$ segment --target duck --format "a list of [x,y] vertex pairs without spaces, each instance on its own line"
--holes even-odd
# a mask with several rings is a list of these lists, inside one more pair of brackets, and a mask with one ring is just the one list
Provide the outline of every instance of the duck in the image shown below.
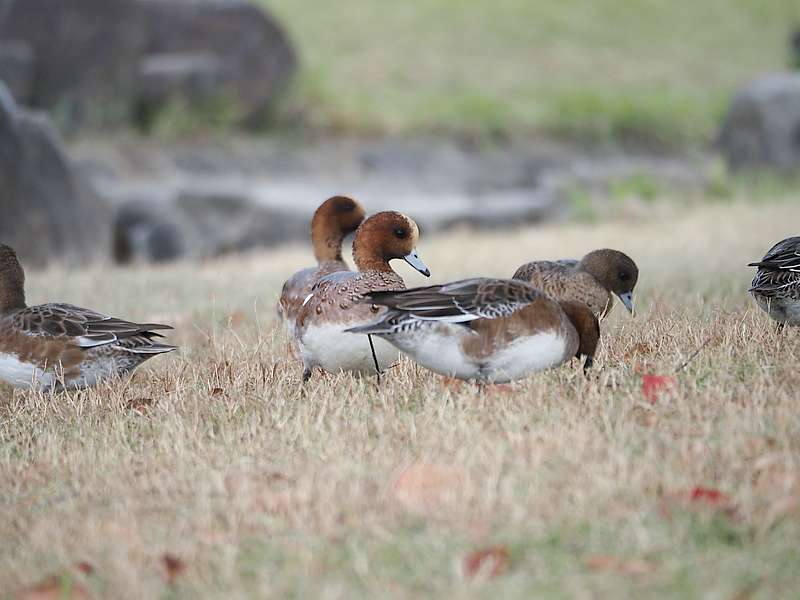
[[349,267],[342,255],[342,246],[344,238],[355,231],[365,218],[367,212],[359,201],[349,196],[337,195],[327,199],[317,208],[311,220],[310,234],[314,255],[317,262],[317,266],[305,268],[293,274],[283,285],[277,308],[279,318],[285,322],[291,339],[295,323],[303,302],[313,287],[322,277],[338,271],[348,271]]
[[800,237],[789,237],[775,244],[760,261],[749,263],[749,267],[758,267],[749,291],[759,306],[763,310],[777,323],[779,331],[786,325],[795,326],[800,325]]
[[556,301],[532,285],[520,280],[487,278],[471,278],[443,284],[398,291],[381,291],[365,294],[362,301],[387,310],[370,323],[348,328],[347,332],[373,335],[389,342],[427,369],[448,377],[485,383],[502,384],[523,378],[533,373],[561,365],[575,357],[585,356],[584,372],[591,368],[600,337],[598,319],[584,302]]
[[580,260],[569,259],[554,261],[533,261],[520,266],[514,274],[512,278],[528,282],[557,300],[567,300],[583,302],[587,304],[600,321],[607,316],[613,307],[614,295],[618,297],[630,314],[634,313],[633,292],[638,279],[638,268],[635,262],[627,255],[620,251],[611,249],[599,249],[588,253]]
[[360,225],[355,234],[353,244],[354,261],[358,271],[339,271],[320,278],[304,301],[295,325],[295,336],[304,366],[303,381],[308,381],[315,366],[332,373],[347,371],[362,375],[377,374],[397,361],[400,353],[394,346],[380,339],[374,340],[344,332],[348,328],[368,323],[381,313],[382,308],[361,303],[362,296],[371,292],[406,289],[402,277],[394,271],[390,264],[392,259],[402,259],[426,277],[431,275],[415,248],[419,238],[419,227],[410,217],[395,211],[384,211],[372,215]]
[[111,317],[96,311],[64,303],[52,303],[28,306],[25,297],[25,274],[15,251],[7,245],[0,245],[0,381],[21,388],[39,388],[45,391],[60,389],[72,390],[89,387],[106,378],[132,373],[140,364],[156,355],[175,351],[178,347],[157,342],[161,335],[157,331],[173,329],[167,325],[150,323],[142,324]]

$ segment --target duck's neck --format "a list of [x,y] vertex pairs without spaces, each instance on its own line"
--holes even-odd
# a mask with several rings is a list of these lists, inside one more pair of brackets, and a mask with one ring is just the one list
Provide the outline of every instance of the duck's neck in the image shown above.
[[5,314],[15,310],[22,309],[27,307],[25,297],[23,285],[9,285],[7,282],[6,286],[0,287],[0,314]]
[[382,255],[378,253],[357,253],[355,257],[356,268],[357,267],[359,271],[373,271],[394,273],[394,271],[391,267],[388,260]]
[[311,235],[315,258],[318,263],[333,261],[343,261],[342,252],[342,244],[344,237],[340,227],[323,219],[316,219],[312,222]]

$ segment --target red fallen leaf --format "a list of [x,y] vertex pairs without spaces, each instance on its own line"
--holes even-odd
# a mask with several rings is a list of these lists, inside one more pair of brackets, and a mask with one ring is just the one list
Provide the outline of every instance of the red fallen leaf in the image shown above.
[[76,568],[85,575],[89,576],[93,574],[95,570],[94,566],[90,563],[85,561],[83,561],[76,564]]
[[216,387],[211,390],[211,396],[214,398],[218,398],[223,396],[224,392],[223,388],[217,387]]
[[88,589],[83,585],[61,576],[51,576],[32,586],[20,590],[13,596],[14,600],[91,600],[91,595]]
[[152,398],[145,398],[135,398],[128,401],[124,405],[126,409],[136,412],[140,414],[145,414],[155,403]]
[[642,378],[642,393],[645,399],[653,405],[660,397],[677,389],[677,381],[673,376],[645,374]]
[[652,572],[656,570],[656,565],[650,562],[643,560],[626,560],[610,555],[595,555],[586,559],[585,563],[587,568],[594,571],[609,571],[625,575],[644,575]]
[[463,563],[463,571],[466,577],[471,578],[478,576],[489,578],[497,577],[505,573],[508,569],[510,565],[510,554],[506,546],[493,546],[472,552],[465,557]]
[[718,505],[729,502],[727,496],[717,489],[700,486],[697,486],[689,492],[689,499],[693,502],[700,502],[712,505]]
[[162,556],[162,561],[165,568],[167,583],[173,585],[178,577],[186,570],[186,564],[180,558],[168,553],[167,553]]

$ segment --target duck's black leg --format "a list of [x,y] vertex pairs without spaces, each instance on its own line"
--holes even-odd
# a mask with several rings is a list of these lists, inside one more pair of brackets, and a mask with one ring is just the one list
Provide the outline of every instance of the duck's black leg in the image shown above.
[[370,346],[372,356],[376,372],[378,386],[381,382],[381,372],[377,358],[371,334],[367,334]]
[[305,367],[302,376],[302,381],[304,384],[308,382],[311,377],[313,369],[313,367]]

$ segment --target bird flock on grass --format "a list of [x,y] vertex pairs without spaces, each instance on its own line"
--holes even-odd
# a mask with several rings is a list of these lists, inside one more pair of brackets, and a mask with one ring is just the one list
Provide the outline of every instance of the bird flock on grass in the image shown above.
[[[311,220],[311,238],[317,265],[294,273],[283,285],[277,308],[288,334],[292,354],[303,361],[303,382],[309,379],[316,368],[333,373],[344,371],[377,376],[396,363],[402,353],[429,370],[448,377],[485,383],[505,383],[582,358],[584,371],[590,370],[600,339],[600,323],[613,308],[615,296],[633,316],[638,267],[630,257],[615,249],[598,249],[580,259],[542,260],[522,264],[509,279],[479,277],[409,289],[390,264],[399,258],[427,277],[431,274],[416,250],[420,229],[409,216],[390,210],[367,217],[364,207],[354,198],[336,195],[322,203]],[[162,342],[162,331],[173,329],[168,325],[127,321],[67,303],[26,305],[23,269],[13,249],[0,244],[0,381],[19,387],[57,390],[85,388],[107,378],[125,376],[151,357],[178,349]],[[747,266],[758,267],[749,292],[780,329],[787,325],[800,325],[800,237],[790,237],[774,245],[761,260]],[[342,258],[342,243],[352,233],[355,271]]]

